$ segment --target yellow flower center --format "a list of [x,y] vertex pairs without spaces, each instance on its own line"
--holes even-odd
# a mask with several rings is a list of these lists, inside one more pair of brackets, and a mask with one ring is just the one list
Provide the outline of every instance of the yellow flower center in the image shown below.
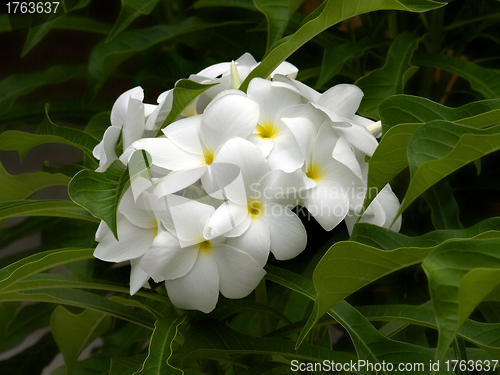
[[262,206],[260,202],[258,201],[250,201],[248,205],[248,213],[253,217],[251,218],[255,218],[261,215],[262,213]]
[[278,133],[279,129],[274,126],[274,124],[266,121],[261,124],[257,124],[256,129],[257,134],[262,138],[272,138]]
[[153,234],[153,237],[156,237],[158,234],[158,223],[156,219],[152,219],[152,225],[151,229]]
[[204,156],[206,164],[208,165],[212,164],[212,163],[214,159],[214,154],[213,152],[208,150],[204,150]]
[[209,253],[213,248],[213,246],[209,240],[205,240],[199,244],[199,250],[203,252],[204,253]]
[[323,177],[322,171],[320,167],[317,163],[313,163],[309,165],[308,166],[306,172],[307,177],[313,180],[317,180]]

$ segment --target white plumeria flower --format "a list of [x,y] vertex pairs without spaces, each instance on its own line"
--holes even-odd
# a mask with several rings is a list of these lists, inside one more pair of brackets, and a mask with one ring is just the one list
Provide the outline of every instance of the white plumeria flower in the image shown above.
[[[131,260],[132,265],[131,282],[130,290],[132,295],[136,292],[148,281],[149,277],[141,269],[137,267],[138,260],[149,250],[155,238],[162,229],[160,222],[161,212],[159,202],[154,202],[155,210],[151,207],[147,208],[145,204],[138,205],[134,200],[132,189],[128,189],[123,196],[118,207],[117,218],[117,225],[118,241],[104,221],[102,221],[96,234],[96,239],[99,243],[94,252],[95,257],[104,261],[113,262],[121,262]],[[154,199],[154,196],[150,195],[148,197]],[[145,195],[140,198],[147,199]]]
[[345,165],[332,157],[334,147],[339,140],[329,123],[325,122],[321,127],[319,131],[314,138],[312,147],[308,148],[310,154],[306,156],[306,162],[304,170],[305,191],[301,195],[303,204],[325,230],[330,231],[339,224],[346,216],[348,212],[350,204],[350,197],[357,188],[362,185],[361,179],[351,170]]
[[288,83],[293,83],[305,98],[307,98],[313,106],[328,116],[337,135],[343,136],[355,147],[362,151],[367,155],[371,156],[378,144],[377,140],[369,129],[378,129],[376,122],[358,115],[355,115],[364,94],[357,86],[349,84],[340,84],[333,87],[321,94],[308,86],[296,80],[291,80],[286,77],[276,75],[275,79]]
[[[369,206],[363,213],[359,222],[373,224],[385,228],[390,229],[395,232],[399,232],[402,223],[401,216],[399,216],[392,226],[392,224],[400,207],[400,202],[392,190],[388,183],[378,194]],[[358,220],[361,211],[363,199],[359,205],[350,208],[349,213],[345,219],[349,234],[351,234],[354,225]],[[366,188],[364,190],[366,193]]]
[[175,230],[176,237],[170,231],[163,231],[156,238],[151,248],[140,260],[140,267],[157,282],[164,281],[170,299],[177,307],[185,309],[195,309],[207,313],[215,308],[220,291],[226,298],[243,298],[253,291],[265,274],[263,268],[246,253],[234,247],[224,243],[225,237],[207,239],[202,235],[206,224],[215,209],[211,206],[176,195],[168,195],[167,200],[172,220],[167,226]]
[[277,82],[273,82],[259,78],[255,78],[250,83],[247,92],[248,97],[258,103],[260,111],[260,116],[256,127],[249,140],[258,146],[266,157],[271,169],[280,169],[286,172],[292,172],[302,167],[304,160],[300,152],[298,143],[293,135],[290,131],[285,123],[281,121],[281,113],[288,108],[299,104],[301,100],[301,96],[292,89],[284,87],[284,84]]
[[[211,165],[217,158],[218,149],[226,142],[231,139],[237,137],[247,138],[255,128],[259,117],[259,109],[257,104],[240,91],[234,90],[229,90],[220,94],[207,108],[204,114],[179,120],[163,129],[166,138],[159,138],[141,139],[133,144],[133,148],[146,150],[152,157],[153,165],[173,171],[162,180],[158,182],[156,193],[161,196],[175,192],[188,186],[195,182],[205,174]],[[207,190],[211,189],[206,185]],[[208,182],[207,177],[204,182]]]
[[153,134],[145,134],[145,124],[148,117],[154,110],[156,106],[142,103],[144,96],[142,87],[135,87],[120,95],[113,105],[110,118],[111,122],[111,126],[105,131],[102,141],[93,149],[93,155],[100,161],[99,166],[96,171],[101,172],[105,171],[114,160],[118,159],[119,155],[116,155],[115,146],[119,140],[120,133],[122,136],[122,145],[124,150],[130,146],[133,142],[146,136],[153,136]]
[[279,260],[286,260],[294,257],[304,250],[307,236],[302,222],[285,204],[293,208],[297,203],[297,198],[289,195],[297,195],[302,185],[302,175],[300,169],[291,174],[280,170],[271,171],[264,156],[257,146],[244,139],[237,138],[227,142],[220,150],[218,156],[218,162],[234,164],[240,168],[244,187],[236,190],[226,189],[228,200],[217,209],[210,219],[205,230],[205,237],[210,238],[223,234],[228,237],[227,243],[247,252],[261,265],[265,265],[270,251]]
[[[232,81],[243,82],[254,68],[255,69],[260,63],[255,60],[250,53],[244,53],[241,57],[234,61],[237,77],[232,76],[235,71],[231,69],[232,62],[226,62],[215,64],[204,69],[196,74],[190,76],[189,79],[204,84],[210,84],[217,83],[217,85],[208,89],[196,98],[194,102],[189,105],[191,113],[202,113],[211,100],[221,92],[228,89],[236,89],[239,87],[233,87]],[[278,74],[292,79],[297,76],[298,70],[295,66],[287,62],[283,62],[271,73],[270,78]]]

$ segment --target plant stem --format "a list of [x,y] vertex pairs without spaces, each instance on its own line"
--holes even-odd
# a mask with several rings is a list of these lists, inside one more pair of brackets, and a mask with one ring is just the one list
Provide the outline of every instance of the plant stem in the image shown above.
[[[255,294],[256,300],[259,304],[267,305],[267,297],[266,280],[263,278],[255,290]],[[261,311],[258,312],[259,328],[261,336],[265,336],[266,334],[270,332],[270,325],[268,316],[267,312]]]

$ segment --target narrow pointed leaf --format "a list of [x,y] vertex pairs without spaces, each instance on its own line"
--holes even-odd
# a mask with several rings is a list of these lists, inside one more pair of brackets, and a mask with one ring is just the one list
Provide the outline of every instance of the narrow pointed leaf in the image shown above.
[[75,289],[47,289],[45,290],[37,290],[33,292],[8,292],[0,294],[0,301],[35,301],[69,305],[101,312],[107,314],[129,321],[149,329],[153,329],[154,321],[150,316],[131,309],[121,304],[92,293]]
[[480,302],[496,287],[500,284],[500,256],[498,252],[500,241],[498,237],[492,238],[472,239],[445,243],[437,248],[425,259],[422,266],[429,280],[429,288],[439,331],[436,359],[442,359],[453,339],[464,322]]
[[6,113],[12,106],[17,98],[22,95],[30,92],[44,85],[59,83],[75,78],[85,76],[85,66],[56,65],[45,70],[36,72],[12,75],[0,81],[0,114]]
[[408,149],[408,158],[411,176],[410,185],[398,213],[400,214],[419,196],[431,186],[453,172],[471,162],[500,149],[500,125],[481,130],[443,121],[433,121],[417,129],[411,139]]
[[60,143],[70,145],[81,149],[91,160],[95,161],[92,151],[99,141],[91,135],[80,130],[56,125],[50,119],[48,114],[49,106],[48,103],[45,107],[45,118],[37,129],[35,134],[17,131],[6,131],[0,135],[0,149],[5,150],[17,150],[22,161],[27,153],[35,146],[46,143]]
[[[74,314],[70,312],[62,306],[58,306],[52,314],[50,324],[51,328],[51,332],[57,344],[63,355],[68,375],[71,374],[81,352],[95,339],[105,332],[110,328],[112,320],[110,316],[96,311],[86,310],[79,314]],[[71,335],[66,334],[71,331]]]
[[62,174],[52,174],[44,172],[28,173],[20,175],[9,175],[0,162],[0,202],[11,200],[15,200],[27,198],[34,193],[46,187],[58,185],[65,185],[69,183],[70,179],[69,177]]
[[180,316],[176,310],[172,309],[168,315],[163,318],[156,321],[155,326],[148,349],[148,355],[141,369],[133,374],[153,375],[176,374],[183,374],[183,372],[173,367],[169,362],[173,352],[172,347],[173,342],[177,333],[178,326],[186,319],[187,315]]
[[436,120],[446,120],[480,129],[497,124],[500,119],[500,114],[497,110],[500,106],[500,100],[496,99],[480,101],[468,104],[458,108],[450,108],[431,101],[427,99],[405,95],[396,95],[387,99],[380,104],[379,109],[383,125],[384,136],[369,161],[368,182],[368,193],[363,204],[366,209],[376,196],[373,192],[378,192],[397,175],[408,166],[408,154],[407,149],[413,135],[423,124]]
[[93,249],[87,249],[70,248],[66,249],[59,249],[42,252],[26,257],[19,261],[11,264],[0,270],[0,291],[7,289],[11,285],[30,276],[55,267],[61,265],[80,260],[91,259],[93,258]]
[[433,53],[416,55],[412,61],[416,65],[436,68],[444,70],[457,75],[469,81],[472,88],[480,93],[486,98],[494,99],[500,97],[500,70],[494,69],[484,68],[472,62],[456,57],[443,54]]
[[412,66],[410,63],[413,53],[418,46],[419,38],[413,34],[407,33],[402,33],[397,36],[389,50],[386,61],[383,67],[373,71],[357,80],[355,84],[360,87],[365,95],[358,110],[361,115],[377,119],[379,119],[378,106],[383,100],[390,96],[397,94],[402,94],[406,80],[416,71],[416,67]]
[[315,17],[306,22],[300,29],[289,37],[283,38],[267,55],[260,65],[252,71],[242,84],[241,90],[246,91],[250,80],[256,77],[266,78],[277,68],[279,64],[287,58],[304,44],[323,31],[341,21],[357,15],[382,9],[387,10],[391,9],[418,12],[423,12],[441,7],[446,4],[429,0],[419,0],[415,1],[403,0],[376,0],[368,2],[363,0],[330,0],[321,8],[321,12]]
[[114,38],[121,32],[131,23],[138,17],[143,14],[150,14],[157,5],[159,0],[121,0],[121,8],[120,13],[116,22],[106,40],[106,43],[110,41]]
[[305,344],[296,350],[292,341],[288,340],[262,337],[263,338],[242,334],[233,330],[223,323],[217,320],[205,320],[192,325],[187,336],[176,363],[180,367],[184,366],[192,360],[202,358],[219,357],[223,354],[268,354],[272,352],[276,355],[281,355],[290,358],[294,358],[306,361],[322,362],[324,360],[332,360],[338,363],[348,363],[356,358],[350,354],[332,351],[321,347]]
[[388,44],[389,43],[378,38],[365,38],[360,40],[349,42],[332,47],[326,47],[324,52],[320,75],[316,84],[316,89],[319,89],[340,72],[344,64],[351,58],[360,56],[367,50]]
[[98,222],[99,220],[91,216],[86,209],[70,201],[60,200],[15,200],[15,201],[0,202],[0,220],[12,217],[37,216],[50,216],[72,218],[95,222]]
[[[364,317],[371,321],[391,321],[402,322],[419,325],[435,329],[437,329],[437,324],[433,309],[431,304],[419,305],[421,306],[402,305],[364,306],[357,308]],[[457,333],[458,336],[483,349],[497,358],[500,356],[500,324],[484,323],[467,319],[460,328]]]

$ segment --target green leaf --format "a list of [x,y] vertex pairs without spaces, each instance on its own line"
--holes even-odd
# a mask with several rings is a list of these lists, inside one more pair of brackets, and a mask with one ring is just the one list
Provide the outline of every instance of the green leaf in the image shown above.
[[[14,283],[4,289],[5,292],[33,291],[37,289],[48,289],[71,288],[78,289],[101,290],[126,294],[130,293],[129,287],[125,287],[121,284],[103,280],[82,276],[77,276],[61,274],[50,274],[42,273],[40,274],[32,275]],[[157,294],[146,291],[140,290],[133,297],[141,297],[157,301],[165,305],[169,305],[169,300]],[[146,309],[150,310],[147,306]]]
[[[500,119],[497,109],[500,109],[500,99],[492,99],[473,102],[457,108],[450,108],[422,97],[406,95],[395,95],[388,98],[381,103],[379,107],[380,116],[383,126],[384,135],[389,128],[399,124],[420,123],[424,123],[436,120],[446,120],[477,128],[482,128],[497,124]],[[481,115],[487,116],[482,118],[485,121],[477,122]],[[491,122],[486,119],[492,114],[494,114]]]
[[108,127],[111,126],[110,117],[111,111],[105,111],[95,114],[90,120],[85,127],[85,131],[97,139],[103,139],[103,136]]
[[73,374],[73,369],[82,351],[99,336],[104,333],[110,328],[112,320],[110,316],[95,311],[87,310],[79,314],[74,314],[70,312],[62,306],[58,306],[52,314],[50,324],[52,334],[57,344],[63,355],[68,375]]
[[443,179],[428,189],[423,195],[423,196],[431,211],[431,219],[435,229],[454,229],[463,228],[459,218],[460,210],[458,204],[453,195],[453,190],[447,179]]
[[[352,340],[358,354],[358,359],[367,360],[373,363],[378,362],[404,363],[413,362],[417,363],[422,362],[428,363],[433,357],[433,350],[424,348],[418,346],[390,340],[383,336],[353,307],[344,301],[341,301],[327,312],[331,316],[347,330]],[[266,278],[305,295],[311,299],[315,300],[314,286],[311,281],[290,271],[273,267],[269,269],[266,265],[267,274]],[[306,324],[301,335],[310,330]],[[303,338],[299,337],[298,346]],[[311,317],[315,314],[314,310]],[[305,345],[302,344],[299,349]],[[315,310],[318,306],[316,303]]]
[[[107,103],[102,101],[96,100],[88,104],[84,107],[81,99],[67,99],[65,100],[51,100],[50,106],[51,112],[51,116],[60,118],[64,118],[65,121],[77,123],[85,123],[94,115],[99,112],[107,110],[112,106],[112,103]],[[33,101],[26,103],[15,104],[10,111],[0,116],[0,121],[4,124],[9,124],[8,128],[18,127],[20,123],[27,124],[39,124],[41,118],[45,117],[45,110],[46,100],[40,101]]]
[[256,10],[254,5],[253,0],[198,0],[193,6],[194,9],[197,9],[207,7],[222,7],[222,6],[242,8],[252,10]]
[[138,52],[148,49],[156,45],[192,32],[200,31],[205,29],[229,25],[240,21],[228,21],[224,23],[210,24],[202,23],[198,18],[190,17],[177,24],[169,25],[159,25],[144,29],[131,31],[126,31],[121,33],[108,43],[102,41],[95,46],[91,54],[88,66],[90,97],[94,96],[98,90],[111,74],[121,63]]
[[497,110],[500,106],[500,100],[486,100],[468,104],[458,108],[449,108],[424,98],[402,95],[396,95],[387,99],[380,104],[379,109],[384,131],[384,135],[369,162],[368,181],[368,188],[363,207],[368,207],[379,191],[397,175],[408,166],[408,146],[413,135],[423,124],[435,120],[447,120],[477,128],[481,128],[497,124],[500,120],[500,114]]
[[413,201],[430,187],[451,173],[471,162],[499,149],[500,149],[500,126],[496,126],[485,129],[476,129],[444,121],[432,121],[418,128],[413,135],[408,148],[408,158],[411,176],[410,185],[397,215],[402,213]]
[[37,273],[54,268],[54,267],[75,261],[93,258],[93,249],[87,249],[69,248],[67,249],[59,249],[42,252],[32,255],[12,264],[11,264],[0,270],[0,291],[4,290],[17,282]]
[[[419,306],[401,305],[367,306],[362,306],[357,308],[364,317],[371,321],[393,321],[419,325],[430,328],[437,329],[437,325],[436,320],[432,306],[428,303]],[[467,319],[460,328],[457,333],[458,337],[462,338],[479,347],[498,358],[500,355],[500,324],[483,323]]]
[[446,243],[434,250],[425,260],[422,265],[429,281],[429,288],[439,331],[436,359],[441,359],[451,343],[460,327],[480,302],[496,287],[500,284],[500,256],[497,249],[500,244],[499,238],[484,238],[482,239],[471,239],[454,243]]
[[434,53],[421,54],[416,55],[411,62],[417,65],[441,69],[457,75],[469,81],[472,88],[480,93],[486,98],[498,98],[500,95],[500,70],[484,68],[472,62],[457,57]]
[[122,304],[105,298],[93,293],[75,289],[47,289],[43,290],[20,292],[8,292],[0,294],[0,301],[35,301],[62,304],[98,311],[107,314],[126,320],[149,329],[153,329],[154,321],[151,316],[131,309],[126,307]]
[[[454,244],[469,241],[469,239],[451,239],[433,247],[403,247],[392,250],[382,250],[366,245],[350,241],[339,242],[333,245],[317,265],[313,275],[314,286],[318,295],[313,312],[299,339],[303,339],[315,323],[333,306],[357,290],[384,276],[406,267],[422,262],[433,250],[448,243]],[[487,232],[497,236],[500,232]]]
[[388,52],[386,62],[382,68],[372,71],[367,75],[358,79],[355,83],[364,92],[365,96],[357,112],[364,116],[379,119],[378,106],[383,100],[390,96],[403,93],[404,86],[407,80],[415,73],[417,68],[410,64],[413,53],[418,46],[419,38],[407,32],[397,35]]
[[285,0],[275,0],[271,2],[263,0],[253,0],[255,7],[264,14],[267,20],[268,28],[268,34],[266,51],[270,49],[282,36],[291,17],[300,6],[304,0],[297,0],[293,1]]
[[58,185],[65,185],[69,183],[70,179],[69,177],[62,174],[52,174],[44,172],[28,173],[14,176],[9,174],[0,163],[0,202],[11,200],[15,200],[27,198],[32,194],[46,187]]
[[37,216],[50,216],[72,218],[96,222],[100,221],[89,215],[87,210],[70,201],[60,200],[14,200],[16,201],[0,202],[0,220],[12,217]]
[[170,314],[156,321],[155,326],[148,349],[148,356],[143,364],[142,368],[133,374],[163,375],[164,374],[183,374],[183,372],[171,366],[169,360],[173,352],[172,345],[177,333],[178,326],[183,323],[187,316],[188,315],[179,316],[178,312],[174,309],[171,309]]
[[121,0],[121,8],[119,16],[106,40],[106,44],[114,38],[136,19],[138,17],[142,14],[150,14],[157,5],[159,0]]
[[17,131],[6,131],[0,135],[0,149],[5,150],[18,150],[22,162],[28,152],[35,146],[46,143],[60,143],[70,145],[81,149],[91,160],[95,160],[92,151],[99,141],[91,135],[77,129],[59,126],[53,123],[50,119],[48,114],[49,106],[48,103],[45,107],[45,118],[39,126],[34,134]]
[[57,65],[41,71],[30,73],[11,75],[0,82],[0,114],[4,114],[11,109],[16,99],[22,95],[30,92],[44,85],[59,83],[78,77],[84,77],[86,74],[84,66]]
[[436,246],[447,240],[457,238],[470,238],[475,237],[483,233],[493,231],[500,231],[500,218],[491,218],[482,221],[468,228],[452,230],[436,230],[417,237],[411,237],[382,228],[378,226],[366,223],[357,223],[354,227],[350,240],[358,242],[383,250],[392,250],[405,247],[431,247]]
[[161,129],[167,126],[176,120],[187,106],[197,97],[206,90],[218,84],[219,83],[211,84],[202,84],[186,79],[182,79],[177,82],[173,91],[173,100],[172,107],[157,133],[157,136],[162,135]]
[[148,173],[151,160],[151,156],[144,151],[138,150],[132,156],[127,167],[119,160],[115,160],[108,168],[105,172],[97,172],[88,170],[84,170],[78,173],[70,182],[68,192],[71,199],[77,204],[86,209],[95,217],[104,220],[118,241],[117,226],[117,211],[119,203],[131,180],[140,175],[144,172]]
[[142,365],[145,359],[147,354],[143,353],[132,357],[116,357],[111,359],[111,364],[110,366],[109,375],[128,375],[132,374],[139,369]]
[[354,41],[341,44],[331,47],[326,47],[324,52],[320,75],[314,88],[319,89],[325,85],[328,81],[339,73],[346,62],[353,57],[359,57],[367,50],[386,45],[390,42],[384,41],[379,38],[365,38],[358,41]]
[[287,58],[304,44],[323,31],[339,22],[354,16],[365,13],[383,9],[387,10],[391,9],[418,12],[423,12],[441,7],[446,4],[428,0],[376,0],[368,2],[363,0],[329,0],[317,16],[309,20],[296,32],[289,37],[283,38],[267,55],[260,65],[252,71],[242,84],[240,89],[246,92],[250,80],[256,77],[266,78]]
[[28,29],[28,35],[21,54],[21,58],[25,57],[33,47],[35,47],[47,34],[50,31],[57,19],[56,19],[46,22]]
[[321,347],[305,344],[296,350],[292,341],[284,339],[279,339],[263,337],[258,337],[242,334],[233,330],[223,323],[217,320],[205,319],[205,320],[192,324],[186,338],[176,363],[182,368],[190,361],[197,359],[204,358],[219,357],[223,354],[267,354],[271,353],[287,357],[310,361],[321,362],[325,360],[332,360],[338,363],[349,363],[357,358],[347,353],[332,351]]

